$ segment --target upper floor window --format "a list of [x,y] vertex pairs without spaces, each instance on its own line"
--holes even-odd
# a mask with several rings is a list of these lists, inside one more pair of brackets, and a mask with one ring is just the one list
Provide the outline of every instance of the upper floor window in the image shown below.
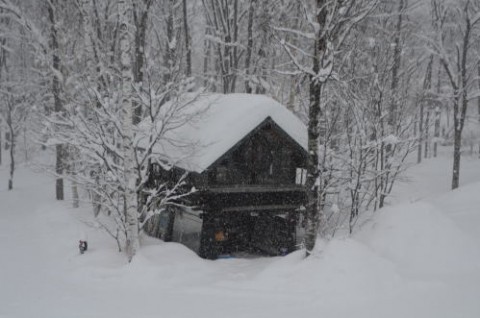
[[296,168],[296,178],[295,183],[298,185],[305,185],[307,174],[307,170],[302,168]]

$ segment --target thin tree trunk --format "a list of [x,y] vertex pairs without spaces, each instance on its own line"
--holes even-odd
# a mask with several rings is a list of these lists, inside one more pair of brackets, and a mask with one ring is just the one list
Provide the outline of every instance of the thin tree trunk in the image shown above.
[[[3,71],[6,61],[6,38],[2,38],[0,41],[1,46],[0,53],[0,80],[2,79]],[[0,117],[0,166],[2,163],[2,144],[3,138],[2,140],[3,135],[2,122],[2,117]],[[3,8],[2,10],[1,8],[0,13],[3,13]]]
[[[144,65],[145,45],[147,28],[148,16],[150,11],[150,7],[153,0],[143,0],[145,7],[142,7],[138,15],[137,14],[136,10],[133,10],[134,15],[135,29],[135,37],[134,41],[135,45],[134,52],[135,58],[135,62],[133,66],[133,73],[134,83],[138,85],[141,88],[144,77]],[[143,113],[141,104],[132,99],[134,111],[133,118],[133,124],[135,125],[139,124],[142,119],[142,115]],[[136,2],[133,2],[134,7]]]
[[176,212],[175,211],[173,208],[169,207],[168,210],[168,222],[166,230],[164,237],[164,241],[167,242],[171,242],[173,239],[174,228]]
[[2,138],[3,134],[2,125],[2,120],[0,117],[0,165],[2,165],[2,142],[3,142]]
[[[480,123],[480,97],[478,97],[477,101],[478,105],[477,103],[478,111],[478,119]],[[477,67],[477,74],[480,79],[480,64],[478,64]],[[478,87],[480,90],[480,80],[476,81],[478,82]]]
[[24,152],[24,158],[25,162],[29,162],[28,150],[27,137],[27,129],[24,125],[23,134]]
[[417,162],[418,164],[421,163],[422,159],[422,152],[423,134],[423,130],[424,124],[423,126],[424,120],[424,105],[423,101],[420,101],[420,112],[418,126],[419,137],[418,138],[418,143]]
[[[422,142],[425,142],[425,157],[427,157],[428,151],[428,135],[429,115],[427,103],[429,105],[431,96],[430,92],[431,88],[431,84],[432,72],[434,56],[431,54],[427,67],[424,79],[423,85],[422,96],[420,102],[420,112],[419,127],[419,131],[418,152],[417,163],[420,163],[422,158]],[[426,121],[424,118],[425,106],[427,106],[427,112]]]
[[[454,158],[452,182],[452,190],[459,187],[460,170],[462,131],[463,131],[468,103],[467,74],[467,60],[470,41],[470,36],[472,29],[471,21],[467,18],[465,33],[464,35],[461,59],[459,64],[461,73],[460,76],[460,89],[455,89],[454,118],[454,130],[455,134],[454,143]],[[460,103],[460,91],[461,93],[461,106]],[[467,11],[468,7],[464,10]]]
[[73,208],[79,208],[79,198],[77,178],[77,174],[75,161],[78,156],[78,151],[72,150],[69,152],[72,154],[69,159],[70,164],[69,173],[71,175],[72,179],[71,183],[72,197],[72,204]]
[[[434,146],[433,153],[435,159],[437,157],[438,149],[438,140],[440,136],[440,128],[441,110],[438,101],[437,104],[435,108],[435,113],[434,134]],[[439,62],[438,67],[437,77],[436,90],[436,95],[439,96],[441,91],[441,65]]]
[[183,14],[184,30],[185,36],[186,58],[186,75],[187,77],[191,77],[192,73],[192,54],[191,41],[188,20],[187,1],[183,0]]
[[[313,251],[318,233],[319,228],[324,225],[319,223],[324,222],[323,211],[321,211],[319,181],[320,176],[319,163],[319,147],[318,149],[320,134],[319,123],[319,119],[321,115],[321,104],[322,82],[317,76],[310,75],[310,91],[308,133],[307,177],[305,186],[307,198],[306,215],[306,232],[305,236],[306,256],[308,257]],[[327,43],[325,36],[320,29],[316,35],[313,59],[313,70],[314,74],[319,74],[321,70],[323,55],[325,54]],[[320,27],[326,24],[327,12],[325,5],[327,0],[316,0],[316,7],[317,12],[316,21]]]
[[121,88],[122,97],[121,101],[122,105],[122,128],[124,136],[122,141],[124,161],[123,159],[124,171],[124,190],[126,229],[126,249],[128,260],[131,261],[135,255],[139,247],[139,236],[136,188],[135,157],[133,143],[133,114],[132,91],[133,80],[131,52],[131,31],[129,26],[132,25],[130,17],[131,12],[131,8],[126,0],[119,0],[118,4],[120,31],[120,61],[122,85]]
[[426,159],[428,158],[429,148],[429,135],[430,117],[430,112],[428,108],[427,111],[425,122],[425,126],[424,141],[425,142],[424,149],[424,158]]
[[234,22],[233,29],[234,27],[233,36],[233,41],[234,45],[231,60],[231,66],[230,71],[232,74],[230,93],[231,91],[232,93],[236,91],[236,84],[238,68],[238,29],[238,0],[234,0],[234,5],[233,24]]
[[73,180],[72,183],[72,194],[73,208],[79,208],[80,204],[79,205],[79,200],[78,185],[77,181]]
[[[203,71],[204,81],[203,83],[204,87],[209,87],[210,85],[209,67],[209,61],[211,58],[211,45],[209,40],[205,38],[204,43],[204,54]],[[205,30],[205,35],[209,34],[208,30]],[[212,89],[213,93],[216,89]],[[208,29],[208,24],[207,27]]]
[[460,170],[461,148],[461,132],[455,129],[454,136],[454,153],[452,183],[452,190],[458,188],[459,186]]
[[13,181],[15,168],[14,149],[14,145],[12,145],[10,149],[10,161],[11,159],[10,166],[10,171],[8,185],[8,190],[12,190],[13,188]]
[[437,106],[435,110],[435,117],[434,136],[434,144],[433,155],[435,159],[437,157],[438,147],[438,139],[440,135],[440,108]]
[[392,94],[391,98],[388,121],[392,135],[395,133],[395,126],[397,107],[397,92],[399,80],[399,72],[401,64],[402,51],[401,42],[401,32],[403,24],[403,12],[405,5],[406,0],[399,0],[398,15],[398,20],[397,22],[394,43],[395,43],[394,52],[394,57],[392,71],[391,94]]
[[[60,83],[58,75],[61,72],[60,67],[60,62],[57,27],[57,22],[54,9],[58,7],[57,1],[52,1],[52,3],[48,4],[48,13],[50,25],[50,32],[52,55],[52,66],[54,71],[52,85],[52,91],[54,99],[54,110],[57,115],[63,113],[63,107],[60,95]],[[64,146],[60,144],[56,144],[56,159],[55,170],[57,178],[56,179],[56,200],[64,200],[64,184],[62,176],[64,171],[64,167],[65,155]]]
[[248,95],[252,93],[252,88],[250,84],[251,78],[250,67],[251,69],[251,62],[253,47],[253,30],[254,6],[257,0],[250,0],[249,12],[248,15],[247,38],[246,58],[245,61],[245,72],[246,76],[245,83],[245,91]]
[[[390,90],[390,102],[387,122],[388,126],[388,134],[395,136],[397,133],[397,113],[399,110],[399,95],[398,88],[400,80],[400,71],[402,63],[402,44],[401,44],[404,14],[403,11],[407,5],[407,0],[399,0],[398,14],[398,18],[395,31],[393,63],[392,70],[392,78]],[[391,172],[390,170],[392,165],[391,161],[395,151],[395,146],[390,143],[382,142],[382,155],[381,186],[381,190],[379,202],[379,207],[383,208],[387,194],[387,189]],[[385,136],[383,128],[382,136]]]
[[175,24],[174,26],[175,20],[175,11],[174,13],[175,1],[173,0],[169,0],[168,7],[168,16],[166,21],[167,25],[167,47],[165,61],[165,66],[168,71],[164,74],[164,81],[166,85],[172,78],[175,66],[176,48],[176,43]]
[[10,159],[10,170],[8,184],[8,190],[12,190],[13,188],[13,182],[15,167],[15,134],[13,126],[14,124],[12,120],[12,113],[13,109],[12,101],[8,101],[7,104],[7,124],[9,128],[10,134],[10,145],[9,149]]

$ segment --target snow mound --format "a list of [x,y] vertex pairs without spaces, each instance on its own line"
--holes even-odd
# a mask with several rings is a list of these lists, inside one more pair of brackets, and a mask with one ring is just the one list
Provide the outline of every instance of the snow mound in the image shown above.
[[456,222],[460,228],[471,236],[472,236],[474,241],[480,242],[480,195],[480,183],[476,183],[466,185],[452,192],[448,195],[434,198],[433,203],[437,208],[445,213]]
[[[300,251],[291,256],[273,263],[260,274],[256,283],[264,281],[260,286],[273,286],[277,289],[292,290],[307,290],[314,294],[318,294],[319,298],[328,299],[334,302],[338,301],[339,305],[347,300],[350,303],[354,302],[373,301],[380,294],[396,288],[401,281],[393,263],[371,251],[367,246],[353,239],[335,239],[323,245],[308,259],[303,259],[304,251]],[[276,287],[274,281],[283,282]],[[358,290],[364,291],[359,295]],[[317,286],[322,286],[321,290]],[[319,245],[323,244],[319,241]]]
[[[440,196],[432,196],[441,191],[433,191],[421,202],[383,209],[373,214],[351,238],[333,238],[327,242],[319,241],[314,254],[305,260],[303,250],[283,257],[234,258],[211,261],[201,259],[182,245],[142,237],[142,247],[132,262],[128,263],[124,254],[116,252],[116,243],[99,228],[86,222],[91,214],[89,205],[75,211],[52,197],[55,179],[31,173],[26,169],[18,169],[18,188],[8,191],[0,185],[0,317],[28,318],[33,317],[63,318],[68,317],[187,317],[276,318],[297,316],[314,317],[396,318],[419,317],[451,318],[455,317],[480,318],[480,245],[480,195],[480,182]],[[429,176],[429,181],[418,187],[427,191],[438,190],[439,181]],[[88,251],[81,255],[78,250],[78,238],[87,235],[89,243]],[[451,166],[449,161],[444,161],[443,169],[432,169],[435,175]],[[0,180],[9,173],[0,167]],[[417,175],[424,179],[427,166],[420,166],[424,173]],[[472,168],[466,175],[471,176],[479,172]],[[409,198],[418,188],[410,187]]]
[[[412,274],[428,275],[454,273],[458,271],[480,270],[480,251],[478,247],[478,242],[461,230],[455,221],[431,204],[426,202],[420,202],[413,204],[407,204],[385,209],[376,214],[373,222],[363,228],[358,235],[358,239],[363,242],[375,252],[396,263],[402,270]],[[466,254],[470,257],[465,259]]]

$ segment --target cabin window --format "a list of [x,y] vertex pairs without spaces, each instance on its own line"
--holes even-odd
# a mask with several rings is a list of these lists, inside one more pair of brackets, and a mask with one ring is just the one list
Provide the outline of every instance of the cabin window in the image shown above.
[[307,170],[302,168],[296,168],[296,182],[294,182],[298,185],[305,185],[307,174]]
[[227,183],[228,171],[227,167],[223,166],[220,166],[216,168],[216,181],[219,183]]
[[160,173],[160,166],[157,164],[152,164],[152,168],[153,172],[155,175],[159,175]]

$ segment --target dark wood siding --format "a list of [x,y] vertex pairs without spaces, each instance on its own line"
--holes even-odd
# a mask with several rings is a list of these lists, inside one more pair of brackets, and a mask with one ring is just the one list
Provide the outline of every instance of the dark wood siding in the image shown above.
[[[215,259],[220,255],[241,251],[254,252],[262,251],[276,256],[295,249],[296,232],[295,228],[299,213],[306,200],[304,189],[297,173],[306,167],[306,151],[270,119],[267,119],[202,173],[189,172],[186,182],[186,189],[193,185],[198,191],[184,199],[181,203],[189,206],[198,213],[198,222],[201,228],[197,225],[195,233],[190,233],[195,239],[195,249],[202,257]],[[186,172],[175,167],[166,172],[156,165],[151,167],[149,186],[154,187],[166,181],[173,184]],[[169,215],[169,222],[163,221],[175,229],[174,218]],[[158,222],[152,221],[153,226],[160,226],[162,220],[159,216]],[[147,234],[156,235],[154,231],[149,232],[147,227]],[[172,233],[174,241],[176,236]]]
[[263,126],[254,133],[245,139],[208,170],[208,187],[229,186],[235,185],[242,186],[256,186],[268,185],[273,186],[291,185],[295,184],[296,172],[296,168],[303,168],[305,164],[304,155],[304,150],[291,140],[272,122],[266,122]]

